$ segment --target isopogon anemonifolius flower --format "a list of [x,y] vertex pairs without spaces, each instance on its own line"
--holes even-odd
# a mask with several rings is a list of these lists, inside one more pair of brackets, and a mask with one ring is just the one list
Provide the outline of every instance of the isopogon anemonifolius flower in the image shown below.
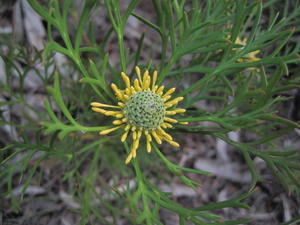
[[[131,82],[128,76],[122,71],[121,76],[126,86],[124,90],[119,89],[114,83],[110,84],[118,100],[117,105],[109,105],[97,102],[92,102],[91,105],[93,111],[103,114],[107,116],[111,116],[117,118],[112,122],[114,127],[100,132],[101,135],[105,135],[121,128],[125,130],[121,138],[122,143],[131,135],[132,141],[130,152],[125,162],[126,164],[130,162],[132,158],[135,158],[140,144],[140,140],[143,134],[145,137],[147,152],[151,152],[151,141],[155,140],[159,144],[165,141],[174,146],[179,148],[179,144],[173,140],[172,136],[165,131],[165,129],[173,127],[171,123],[177,123],[177,120],[168,116],[186,112],[186,110],[181,108],[174,108],[177,103],[183,100],[183,97],[178,97],[171,100],[171,94],[175,92],[175,88],[172,88],[164,92],[164,86],[160,86],[156,85],[158,73],[154,71],[151,77],[147,69],[142,76],[139,67],[134,67],[138,78]],[[106,108],[116,109],[112,111]],[[187,122],[181,122],[181,124],[187,124]]]
[[[242,57],[237,60],[237,61],[241,63],[244,62],[255,62],[260,60],[260,58],[256,56],[256,55],[260,53],[260,50],[256,50],[251,52],[250,52],[246,54]],[[244,46],[247,44],[247,38],[244,38],[243,40],[239,37],[238,36],[235,42],[235,44],[238,44]]]

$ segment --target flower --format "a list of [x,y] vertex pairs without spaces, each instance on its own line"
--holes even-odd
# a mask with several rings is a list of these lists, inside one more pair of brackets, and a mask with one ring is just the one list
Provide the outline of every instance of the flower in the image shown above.
[[[172,88],[164,92],[165,87],[156,85],[158,73],[154,71],[151,78],[148,70],[145,71],[142,78],[141,72],[139,67],[134,67],[138,78],[131,83],[130,78],[123,72],[120,74],[126,86],[124,90],[119,89],[113,82],[111,86],[118,100],[117,105],[109,105],[96,102],[91,102],[92,110],[107,116],[112,116],[117,119],[112,122],[114,127],[99,132],[99,134],[104,135],[108,134],[118,129],[123,128],[124,132],[120,139],[123,142],[131,135],[133,141],[131,147],[130,152],[125,161],[126,165],[135,157],[143,134],[144,134],[147,148],[147,152],[151,153],[151,142],[153,139],[160,145],[164,140],[173,146],[179,147],[178,143],[174,141],[171,135],[167,133],[164,129],[171,128],[173,127],[171,123],[177,123],[177,120],[167,116],[183,113],[187,110],[179,108],[172,108],[179,102],[183,100],[183,97],[178,97],[171,100],[171,94],[175,92],[175,88]],[[111,108],[116,110],[111,111],[103,108]],[[187,124],[187,122],[179,122],[182,124]]]
[[[255,55],[260,54],[260,50],[255,50],[257,51],[250,52],[242,56],[241,58],[237,59],[237,61],[241,63],[242,62],[253,62],[258,61],[261,59]],[[238,38],[237,36],[236,42],[235,40],[235,44],[238,44],[244,46],[241,48],[245,48],[243,47],[245,46],[247,42],[247,38],[244,38],[242,41],[239,36]]]

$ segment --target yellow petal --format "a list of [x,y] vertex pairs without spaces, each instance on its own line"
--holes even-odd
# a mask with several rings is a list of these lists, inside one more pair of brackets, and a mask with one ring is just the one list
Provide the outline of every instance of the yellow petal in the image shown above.
[[120,126],[115,127],[101,131],[100,133],[99,131],[99,134],[104,135],[108,134],[118,129],[124,125],[120,125]]
[[166,129],[167,128],[168,128],[164,122],[163,124],[162,122],[161,127]]
[[169,140],[165,138],[163,139],[168,142],[170,144],[175,147],[179,147],[180,146],[179,143],[176,142],[172,140]]
[[174,119],[167,117],[165,117],[164,120],[165,121],[173,123],[177,123],[178,121]]
[[128,76],[123,72],[121,72],[121,76],[124,82],[128,89],[130,86],[130,80]]
[[136,139],[133,143],[133,149],[135,152],[137,148],[138,150],[139,143],[139,139]]
[[142,88],[141,88],[138,80],[136,78],[134,81],[134,87],[137,92],[142,91]]
[[185,125],[189,124],[189,122],[179,122],[179,124]]
[[97,102],[93,102],[92,101],[91,106],[96,107],[104,107],[117,108],[121,108],[118,106],[116,106],[104,104]]
[[139,139],[136,139],[133,143],[131,150],[131,152],[134,159],[136,156],[136,152],[139,146]]
[[123,118],[124,116],[124,114],[123,113],[119,113],[114,116],[117,118]]
[[158,71],[157,73],[156,69],[153,73],[152,86],[152,91],[155,92],[154,87],[155,89],[155,84],[157,80]]
[[163,102],[165,102],[171,98],[171,95],[168,95],[164,97],[161,99]]
[[175,105],[176,104],[184,99],[184,97],[178,97],[170,101],[165,103],[165,105],[166,107],[171,105]]
[[150,153],[151,151],[151,146],[150,142],[147,142],[147,152]]
[[124,108],[126,105],[124,103],[120,102],[118,102],[119,107]]
[[132,135],[133,140],[136,140],[137,136],[137,132],[135,130],[134,132],[133,130]]
[[183,113],[187,110],[183,109],[173,109],[175,110],[167,111],[166,110],[165,115],[174,115],[178,113]]
[[156,94],[161,95],[162,95],[164,88],[164,86],[162,86],[158,88],[156,92]]
[[132,153],[130,153],[127,157],[125,161],[125,164],[127,164],[131,161],[132,157]]
[[171,108],[174,104],[165,103],[165,108]]
[[107,116],[114,116],[118,114],[120,114],[120,112],[118,111],[106,111],[105,114]]
[[172,103],[176,104],[184,99],[184,97],[178,97],[174,99],[166,103]]
[[164,131],[161,127],[158,127],[158,130],[161,135],[165,138],[170,139],[168,140],[173,140],[172,136]]
[[148,79],[149,75],[149,71],[147,70],[146,70],[143,75],[143,85],[142,86],[144,87],[146,82]]
[[135,72],[136,71],[140,84],[142,84],[141,74],[140,69],[137,65],[135,68]]
[[123,95],[123,99],[126,101],[128,101],[130,97],[128,95],[124,94]]
[[126,88],[125,90],[125,94],[128,96],[132,95],[131,94],[131,89],[130,88]]
[[144,83],[143,84],[143,88],[144,90],[148,90],[148,89],[150,85],[150,78],[149,74],[147,78],[146,76],[146,79]]
[[132,152],[133,158],[136,158],[136,149],[133,149]]
[[122,93],[114,83],[113,84],[112,82],[111,87],[115,93],[116,97],[121,100],[124,100],[124,97]]
[[152,138],[147,129],[146,131],[145,129],[144,133],[146,137],[146,140],[149,142],[153,141],[152,140]]
[[121,142],[125,142],[126,139],[128,135],[129,131],[126,131],[121,137]]
[[175,115],[177,113],[174,111],[167,111],[166,110],[165,115]]
[[164,97],[168,95],[170,95],[175,92],[176,88],[172,88],[168,90],[162,97]]
[[161,144],[162,142],[160,138],[156,132],[155,131],[154,129],[151,133],[154,138],[158,144]]
[[125,131],[131,130],[130,129],[131,127],[128,123],[125,127]]
[[163,128],[171,128],[174,127],[170,124],[166,122],[165,121],[162,125]]
[[241,39],[239,38],[241,37],[237,37],[235,41],[235,45],[236,44],[244,45],[246,43],[243,43]]
[[123,121],[119,120],[114,120],[112,123],[115,125],[119,125],[123,123]]
[[105,114],[107,111],[103,109],[94,107],[92,107],[92,110],[99,113]]
[[96,107],[101,107],[104,105],[102,103],[94,102],[90,103],[91,106]]
[[139,140],[142,134],[142,130],[138,130],[140,131],[137,131],[137,137]]
[[117,86],[116,84],[112,83],[111,84],[111,88],[114,90],[112,91],[119,92],[120,90]]
[[186,109],[182,109],[181,108],[173,110],[174,111],[177,113],[182,113],[186,112]]
[[132,86],[130,87],[131,93],[132,95],[136,93],[136,91],[134,87]]
[[149,80],[151,79],[149,75],[149,71],[147,69],[144,73],[143,78],[142,88],[143,90],[147,90],[149,87],[151,81]]

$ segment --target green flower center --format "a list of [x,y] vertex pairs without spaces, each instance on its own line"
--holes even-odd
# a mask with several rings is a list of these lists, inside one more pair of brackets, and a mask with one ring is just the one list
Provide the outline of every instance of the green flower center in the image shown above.
[[130,125],[143,128],[148,130],[155,129],[162,123],[165,116],[165,107],[162,101],[160,96],[150,91],[140,91],[130,97],[130,98],[126,103],[124,110],[125,115],[128,119]]

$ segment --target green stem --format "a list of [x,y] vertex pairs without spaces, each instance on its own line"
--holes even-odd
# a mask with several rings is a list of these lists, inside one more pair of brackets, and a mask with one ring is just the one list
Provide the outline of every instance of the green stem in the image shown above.
[[124,35],[123,28],[118,30],[118,43],[120,54],[121,63],[121,67],[123,72],[126,73],[126,59],[124,45],[124,38],[123,40]]
[[138,181],[138,188],[141,193],[143,203],[144,211],[143,213],[146,215],[146,224],[148,225],[152,225],[151,218],[151,212],[149,207],[149,203],[147,193],[147,188],[144,183],[144,177],[140,168],[137,160],[135,158],[132,162],[135,170]]
[[162,71],[164,70],[165,66],[166,57],[167,49],[168,40],[166,39],[169,38],[165,35],[163,35],[162,38],[161,56],[160,69]]

